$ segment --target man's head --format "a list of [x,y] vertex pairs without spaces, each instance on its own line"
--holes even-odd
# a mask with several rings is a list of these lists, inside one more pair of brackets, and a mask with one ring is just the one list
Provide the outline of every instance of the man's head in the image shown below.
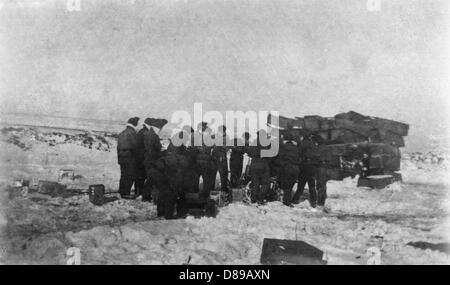
[[150,128],[152,124],[152,120],[150,118],[146,118],[144,121],[144,126],[149,129]]
[[135,128],[136,128],[140,119],[139,117],[134,117],[130,118],[127,122],[127,124]]
[[163,126],[167,124],[167,120],[165,119],[147,118],[146,117],[145,123],[146,125],[154,127],[158,129],[165,127]]

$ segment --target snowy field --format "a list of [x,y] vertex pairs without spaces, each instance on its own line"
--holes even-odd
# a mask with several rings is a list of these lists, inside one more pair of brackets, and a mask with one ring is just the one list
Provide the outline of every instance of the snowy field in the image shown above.
[[381,264],[450,264],[448,248],[437,250],[415,247],[407,243],[414,242],[424,242],[436,245],[449,242],[450,224],[447,211],[450,207],[449,191],[450,181],[448,174],[449,160],[444,153],[414,154],[405,154],[402,163],[403,184],[396,183],[383,190],[373,190],[356,187],[356,179],[328,183],[328,195],[327,206],[332,210],[328,214],[311,211],[306,200],[290,209],[277,202],[261,206],[234,203],[222,208],[216,218],[187,219],[168,221],[156,218],[156,207],[152,204],[135,201],[116,201],[99,207],[92,205],[86,195],[80,194],[69,197],[53,197],[36,193],[21,194],[10,187],[18,179],[30,180],[31,185],[36,185],[39,180],[58,181],[59,169],[72,169],[75,173],[75,178],[63,182],[72,190],[86,189],[89,184],[105,184],[108,192],[117,192],[119,169],[116,160],[114,135],[56,129],[23,127],[5,128],[0,133],[0,197],[1,201],[0,224],[0,264],[65,264],[67,260],[67,248],[76,247],[81,251],[81,264],[259,264],[263,238],[297,239],[305,241],[325,251],[328,264],[366,264],[368,259],[367,250],[373,246],[381,250]]

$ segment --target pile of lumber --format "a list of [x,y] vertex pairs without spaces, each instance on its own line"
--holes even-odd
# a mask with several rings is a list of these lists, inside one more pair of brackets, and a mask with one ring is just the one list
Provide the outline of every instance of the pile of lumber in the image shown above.
[[[409,125],[404,123],[377,117],[366,116],[353,111],[338,114],[333,117],[309,116],[290,118],[279,116],[278,118],[279,122],[278,126],[282,129],[292,129],[301,135],[313,133],[322,137],[326,144],[341,144],[361,142],[381,143],[394,145],[398,147],[405,147],[404,137],[408,135]],[[269,114],[269,124],[274,121]]]
[[[309,116],[291,118],[280,116],[276,118],[269,115],[268,124],[279,128],[281,133],[286,132],[291,132],[298,138],[312,135],[315,141],[319,143],[319,159],[326,164],[328,180],[341,180],[349,176],[353,177],[359,173],[361,177],[357,185],[375,188],[383,188],[394,181],[401,180],[399,174],[401,157],[399,148],[405,146],[404,137],[408,135],[409,125],[404,123],[377,117],[366,116],[353,111],[338,114],[333,117]],[[362,172],[363,167],[366,169],[364,176]]]

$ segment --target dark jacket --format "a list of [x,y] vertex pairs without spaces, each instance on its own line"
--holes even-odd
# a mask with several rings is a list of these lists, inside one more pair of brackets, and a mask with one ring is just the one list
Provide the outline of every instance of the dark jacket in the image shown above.
[[302,140],[299,145],[301,161],[304,164],[319,164],[320,162],[320,153],[318,145],[313,141],[309,139],[305,138],[307,139]]
[[147,127],[145,126],[137,132],[137,140],[135,156],[136,156],[136,161],[138,164],[142,164],[144,163],[145,153],[145,148],[144,139],[145,133],[149,131]]
[[155,133],[153,129],[149,129],[149,130],[144,132],[143,135],[143,140],[145,151],[145,163],[147,167],[151,164],[161,156],[161,151],[162,147],[159,136]]
[[290,164],[300,165],[301,156],[300,158],[300,152],[296,142],[294,141],[281,141],[278,155],[277,160],[281,165]]
[[137,140],[137,136],[136,132],[133,128],[128,126],[127,128],[118,135],[117,152],[118,156],[118,160],[119,164],[125,159],[135,158],[134,157],[136,152]]
[[178,146],[176,146],[171,143],[170,143],[165,156],[166,167],[166,171],[170,177],[175,177],[175,175],[182,175],[183,171],[188,167],[188,160],[186,155],[187,151],[185,146],[184,145]]

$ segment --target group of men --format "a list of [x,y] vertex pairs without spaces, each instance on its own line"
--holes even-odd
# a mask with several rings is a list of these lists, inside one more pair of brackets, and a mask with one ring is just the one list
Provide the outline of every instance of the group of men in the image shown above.
[[[221,191],[228,201],[232,200],[232,188],[241,187],[245,153],[249,158],[248,175],[251,181],[251,200],[260,204],[275,198],[271,189],[271,177],[276,177],[283,192],[283,203],[288,206],[299,202],[305,186],[308,182],[310,204],[314,209],[316,206],[323,207],[326,199],[326,169],[321,163],[317,152],[318,144],[312,137],[296,138],[288,132],[279,137],[279,154],[274,157],[264,157],[260,154],[265,147],[260,141],[260,137],[268,135],[262,130],[258,132],[256,141],[251,142],[249,133],[244,133],[242,140],[235,137],[232,147],[225,142],[229,139],[224,126],[220,126],[215,134],[205,122],[200,123],[196,130],[187,125],[173,135],[167,149],[163,150],[157,131],[162,126],[155,126],[150,118],[145,119],[142,129],[138,130],[139,117],[135,117],[128,120],[126,129],[118,135],[117,154],[121,172],[119,191],[122,198],[131,199],[141,196],[143,201],[154,201],[157,205],[158,215],[170,219],[175,217],[174,213],[181,217],[187,213],[186,203],[186,193],[197,193],[201,199],[207,199],[214,188],[217,174],[220,176]],[[194,144],[196,136],[201,138],[210,137],[224,141],[220,144],[209,145],[200,139],[200,144]],[[291,195],[293,186],[298,180],[298,186],[293,198]],[[183,143],[173,143],[175,138]],[[131,195],[133,183],[135,192]],[[227,180],[230,172],[230,181]]]
[[[278,139],[279,146],[279,150],[277,155],[273,157],[261,157],[261,151],[264,147],[259,142],[260,136],[267,136],[264,131],[257,132],[257,139],[258,143],[248,149],[248,154],[251,159],[249,172],[251,179],[251,187],[252,201],[261,204],[268,200],[272,200],[276,198],[276,194],[271,187],[271,178],[275,177],[283,193],[283,203],[291,208],[294,204],[298,204],[306,186],[308,183],[310,205],[313,209],[317,208],[324,210],[325,202],[326,198],[327,168],[321,159],[319,147],[321,141],[315,139],[314,135],[307,135],[300,137],[296,137],[289,130],[282,133]],[[293,187],[297,182],[297,189],[293,196]]]

